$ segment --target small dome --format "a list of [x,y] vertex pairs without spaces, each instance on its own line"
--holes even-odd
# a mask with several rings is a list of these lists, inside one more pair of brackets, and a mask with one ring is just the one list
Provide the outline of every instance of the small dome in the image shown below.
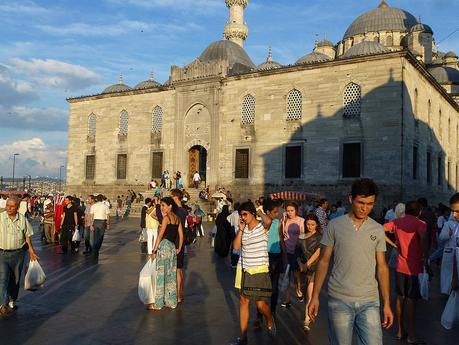
[[444,58],[455,58],[457,59],[458,57],[456,53],[452,51],[447,52],[444,56]]
[[229,63],[230,73],[244,73],[249,72],[255,68],[255,66],[243,48],[237,44],[231,41],[227,40],[220,40],[209,45],[201,55],[198,59],[204,63],[208,63],[220,60],[227,60]]
[[269,70],[279,68],[283,66],[279,63],[273,60],[271,46],[269,49],[268,57],[266,61],[257,66],[256,70],[258,71],[265,70]]
[[340,58],[348,58],[360,56],[374,55],[383,53],[390,52],[390,50],[381,44],[377,42],[371,41],[363,41],[353,46],[344,53]]
[[344,35],[343,40],[354,36],[371,32],[389,31],[402,32],[409,32],[412,27],[418,23],[417,19],[412,14],[400,9],[391,7],[384,1],[382,1],[378,8],[368,11],[357,18],[348,28]]
[[316,47],[334,47],[334,46],[333,42],[330,41],[326,39],[322,40],[318,42],[317,41]]
[[411,28],[410,32],[420,32],[433,34],[433,31],[430,26],[426,25],[427,24],[423,24],[419,22]]
[[333,59],[328,56],[322,53],[316,52],[312,52],[302,57],[294,63],[297,65],[304,64],[308,64],[324,62],[330,61]]
[[437,67],[433,67],[428,69],[428,70],[435,79],[441,84],[448,84],[450,83],[459,84],[459,70],[456,70],[455,68],[443,66],[439,66]]
[[124,84],[120,83],[109,86],[102,91],[103,94],[110,93],[120,92],[132,90],[130,87]]
[[161,84],[155,81],[153,73],[151,73],[150,78],[151,79],[141,82],[134,87],[134,89],[143,89],[156,88],[161,86]]

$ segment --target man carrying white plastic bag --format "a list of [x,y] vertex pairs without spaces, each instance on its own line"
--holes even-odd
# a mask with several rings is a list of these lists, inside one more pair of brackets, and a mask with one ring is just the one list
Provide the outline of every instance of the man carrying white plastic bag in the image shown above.
[[27,290],[34,291],[39,289],[43,287],[46,277],[44,272],[37,260],[33,261],[30,261],[29,265],[24,281],[24,288]]
[[33,230],[30,224],[24,215],[18,213],[19,203],[19,199],[11,196],[7,201],[6,210],[0,214],[0,316],[4,317],[11,313],[15,308],[15,301],[17,300],[19,291],[19,284],[26,252],[28,249],[31,263],[35,262],[39,259],[34,250],[31,240],[33,234]]

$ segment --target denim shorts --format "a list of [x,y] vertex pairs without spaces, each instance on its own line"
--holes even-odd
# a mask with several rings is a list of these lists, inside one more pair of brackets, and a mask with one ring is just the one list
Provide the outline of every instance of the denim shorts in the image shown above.
[[358,345],[383,345],[381,320],[380,317],[380,306],[379,301],[349,302],[333,298],[329,296],[328,303],[329,331],[329,335],[330,345],[351,345],[354,330],[356,332]]

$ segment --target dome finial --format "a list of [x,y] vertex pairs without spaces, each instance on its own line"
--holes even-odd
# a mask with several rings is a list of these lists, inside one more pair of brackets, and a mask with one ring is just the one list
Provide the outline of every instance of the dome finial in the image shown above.
[[378,7],[379,8],[388,8],[389,6],[386,2],[385,0],[381,0],[381,2]]
[[152,80],[153,82],[154,78],[154,72],[153,69],[150,73],[150,80]]
[[270,44],[269,49],[268,55],[267,62],[272,62],[273,60],[272,51],[272,47]]
[[121,84],[124,84],[123,78],[123,74],[121,73],[120,72],[119,78],[119,82],[117,83]]
[[315,42],[314,47],[316,48],[318,45],[319,41],[318,37],[320,36],[316,33],[315,36]]

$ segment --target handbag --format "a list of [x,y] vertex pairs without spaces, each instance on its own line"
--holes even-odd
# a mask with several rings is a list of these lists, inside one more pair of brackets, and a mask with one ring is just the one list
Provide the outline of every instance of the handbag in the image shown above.
[[241,249],[241,268],[242,272],[241,283],[241,290],[243,295],[249,297],[253,297],[270,298],[272,294],[272,286],[270,276],[268,272],[265,272],[253,274],[248,273],[244,269],[243,261],[242,248]]

